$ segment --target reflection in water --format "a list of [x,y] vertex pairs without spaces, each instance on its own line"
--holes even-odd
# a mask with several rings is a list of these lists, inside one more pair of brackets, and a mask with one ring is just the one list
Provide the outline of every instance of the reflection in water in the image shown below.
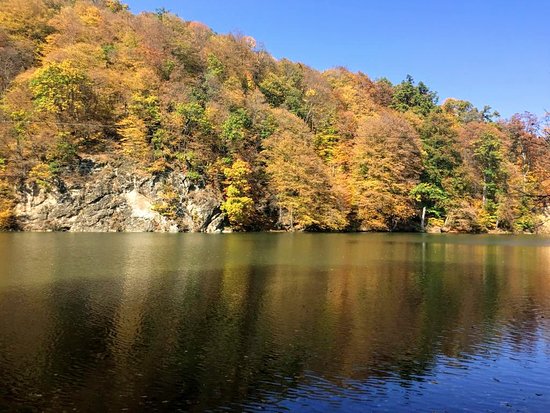
[[0,234],[0,410],[94,411],[255,410],[427,410],[450,409],[544,411],[550,406],[550,262],[550,239],[533,237],[457,236],[354,234],[237,234],[218,236],[179,234]]

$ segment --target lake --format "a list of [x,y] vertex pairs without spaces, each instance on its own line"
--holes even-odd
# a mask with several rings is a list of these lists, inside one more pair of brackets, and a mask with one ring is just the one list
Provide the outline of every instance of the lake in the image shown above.
[[513,411],[550,412],[550,237],[530,236],[391,234],[126,234],[0,233],[0,411],[310,411]]

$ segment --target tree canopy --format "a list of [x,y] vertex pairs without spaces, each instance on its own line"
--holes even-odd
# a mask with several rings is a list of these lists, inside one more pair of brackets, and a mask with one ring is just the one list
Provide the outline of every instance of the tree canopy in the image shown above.
[[[550,135],[539,120],[524,114],[502,121],[490,107],[477,108],[469,102],[451,97],[439,105],[437,93],[411,76],[397,84],[340,68],[319,72],[303,64],[272,57],[249,36],[217,34],[201,23],[185,21],[165,10],[135,15],[117,0],[3,0],[0,5],[0,228],[15,226],[14,210],[21,189],[29,184],[51,189],[64,179],[75,177],[79,160],[98,156],[109,162],[127,162],[143,173],[162,175],[174,170],[183,173],[196,185],[215,189],[220,195],[220,207],[235,230],[280,228],[290,230],[419,230],[421,210],[425,208],[429,225],[460,231],[517,230],[535,231],[540,222],[538,215],[550,191]],[[170,197],[170,205],[179,201]]]

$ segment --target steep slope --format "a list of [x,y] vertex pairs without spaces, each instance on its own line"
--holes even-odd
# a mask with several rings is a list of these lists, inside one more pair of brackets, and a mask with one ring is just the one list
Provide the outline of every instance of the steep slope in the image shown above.
[[93,231],[217,231],[227,227],[236,230],[421,230],[424,221],[431,230],[468,231],[536,231],[545,225],[541,215],[550,192],[550,140],[536,127],[537,121],[526,115],[499,122],[487,107],[479,111],[468,102],[451,98],[439,105],[436,93],[409,77],[397,85],[339,68],[321,73],[299,63],[274,59],[249,36],[219,35],[200,23],[188,22],[164,11],[134,15],[116,0],[4,0],[0,5],[0,225],[1,229]]

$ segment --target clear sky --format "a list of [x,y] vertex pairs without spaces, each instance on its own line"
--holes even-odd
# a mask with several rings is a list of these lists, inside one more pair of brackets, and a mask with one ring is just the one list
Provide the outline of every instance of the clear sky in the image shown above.
[[253,37],[277,58],[284,57],[301,62],[320,70],[342,65],[354,71],[361,71],[373,78],[386,77],[396,84],[409,73],[418,81],[422,80],[432,89],[438,92],[441,101],[448,96],[469,100],[477,106],[490,105],[505,117],[517,112],[529,111],[540,116],[550,109],[550,0],[245,0],[128,0],[132,12],[151,11],[163,7],[186,20],[202,21],[218,33],[239,32]]

